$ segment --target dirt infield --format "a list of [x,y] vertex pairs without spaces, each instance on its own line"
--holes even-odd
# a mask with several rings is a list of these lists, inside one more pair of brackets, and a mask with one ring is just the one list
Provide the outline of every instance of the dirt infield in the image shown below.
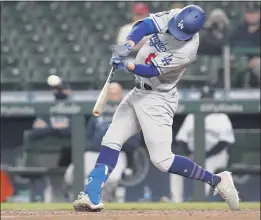
[[175,210],[104,210],[99,213],[76,213],[70,210],[58,211],[21,211],[15,210],[5,211],[1,211],[1,220],[10,220],[8,219],[17,220],[62,220],[126,220],[189,220],[250,220],[260,220],[260,209],[244,209],[244,210],[233,212],[234,211],[218,210],[208,210],[210,211],[202,210],[181,211]]

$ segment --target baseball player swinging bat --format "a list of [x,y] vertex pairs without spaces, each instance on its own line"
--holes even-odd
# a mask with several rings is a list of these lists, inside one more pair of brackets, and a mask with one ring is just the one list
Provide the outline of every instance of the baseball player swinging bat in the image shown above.
[[[173,120],[178,104],[179,97],[177,88],[177,84],[191,62],[195,61],[199,45],[199,36],[198,32],[202,29],[206,17],[203,9],[196,5],[189,5],[181,9],[175,9],[150,15],[134,25],[127,38],[124,44],[115,45],[113,51],[110,63],[114,68],[135,74],[136,81],[135,86],[124,98],[119,105],[111,123],[102,141],[99,155],[95,167],[89,175],[88,182],[85,186],[84,190],[73,203],[75,211],[99,211],[103,209],[104,205],[101,200],[102,187],[108,179],[116,166],[120,152],[124,143],[131,137],[142,130],[147,148],[152,162],[159,170],[191,179],[201,181],[211,186],[214,190],[215,194],[219,193],[224,199],[232,210],[239,210],[239,198],[238,193],[234,185],[231,173],[227,171],[215,174],[205,169],[190,159],[186,157],[172,153],[171,149]],[[94,114],[99,116],[105,103],[107,90],[112,76],[113,68],[102,91],[94,109]],[[134,63],[125,60],[135,46],[144,36],[150,36],[149,40],[142,46],[137,55]]]
[[107,98],[108,90],[109,90],[114,73],[114,67],[112,67],[109,74],[107,79],[101,91],[93,109],[92,114],[97,117],[101,115],[104,110],[105,104],[106,106]]

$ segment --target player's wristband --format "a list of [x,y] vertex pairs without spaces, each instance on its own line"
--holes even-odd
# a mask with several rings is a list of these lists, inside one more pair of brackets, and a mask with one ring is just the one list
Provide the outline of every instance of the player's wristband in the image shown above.
[[129,62],[124,60],[123,59],[124,71],[128,73],[132,73],[128,68],[128,66]]

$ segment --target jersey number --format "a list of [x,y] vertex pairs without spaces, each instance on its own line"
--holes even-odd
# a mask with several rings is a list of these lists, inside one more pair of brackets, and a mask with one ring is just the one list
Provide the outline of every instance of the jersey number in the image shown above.
[[145,64],[148,64],[152,61],[150,60],[156,57],[155,53],[150,53],[146,59],[145,60]]

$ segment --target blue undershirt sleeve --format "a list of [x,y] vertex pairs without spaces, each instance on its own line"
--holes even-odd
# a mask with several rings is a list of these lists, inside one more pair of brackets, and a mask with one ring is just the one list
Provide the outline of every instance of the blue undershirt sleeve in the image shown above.
[[153,21],[149,18],[145,18],[140,22],[135,25],[127,37],[126,41],[127,40],[131,40],[135,42],[135,46],[141,40],[142,40],[143,37],[154,33],[158,33],[158,31]]
[[142,77],[149,78],[154,77],[160,75],[160,73],[158,71],[157,67],[153,66],[155,65],[149,64],[151,65],[141,64],[135,64],[135,67],[133,71],[132,72],[137,75]]
[[[145,18],[134,26],[132,30],[129,34],[126,40],[131,40],[135,42],[135,46],[144,36],[150,35],[154,33],[158,33],[158,31],[154,23],[151,19],[152,18]],[[132,70],[133,73],[142,77],[149,78],[154,77],[158,75],[160,75],[157,68],[152,64],[148,65],[144,64],[135,64],[135,67],[133,71]]]

